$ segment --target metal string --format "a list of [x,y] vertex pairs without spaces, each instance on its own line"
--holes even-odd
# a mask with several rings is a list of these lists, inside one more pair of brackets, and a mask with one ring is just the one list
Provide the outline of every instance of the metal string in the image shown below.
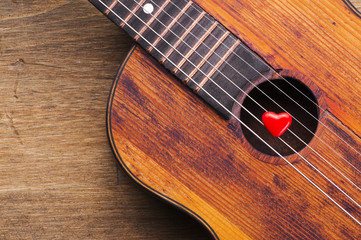
[[[361,208],[360,204],[353,199],[339,187],[312,164],[302,156],[286,142],[281,138],[279,138],[283,143],[299,156],[305,161],[314,169],[341,192],[346,196],[359,207]],[[194,64],[189,61],[192,65],[202,73],[209,79],[219,88],[224,92],[235,102],[244,109],[254,118],[261,124],[264,125],[262,121],[257,118],[256,116],[243,106],[234,98],[226,91],[222,88],[214,81],[209,77],[200,69]],[[247,94],[232,81],[226,76],[216,68],[207,60],[204,60],[208,63],[226,78],[230,82],[245,94]],[[312,148],[308,145],[294,133],[290,129],[289,131],[295,136],[306,145],[311,149],[319,156],[332,166],[328,161]],[[348,178],[337,169],[334,167],[339,173],[360,190],[360,188]],[[251,97],[248,95],[248,97],[252,100],[265,111],[268,111]],[[144,22],[141,18],[137,16],[131,11],[131,13],[144,23],[149,29],[151,27]],[[175,33],[164,24],[156,18],[159,22],[171,32],[178,37]],[[172,45],[161,36],[154,31],[162,40],[172,47]],[[191,49],[201,57],[196,49]],[[174,48],[173,49],[175,50],[184,57],[184,55]],[[182,42],[191,48],[186,42],[182,40]],[[138,2],[135,0],[134,1],[140,6]],[[249,80],[242,75],[248,82]],[[129,12],[131,10],[126,7]],[[153,17],[155,15],[149,14]],[[120,4],[119,0],[116,1]],[[167,12],[162,10],[160,11]]]
[[[361,206],[351,198],[342,190],[329,179],[321,172],[295,150],[281,138],[279,138],[283,143],[303,159],[326,179],[342,192],[343,194],[349,198],[354,202],[361,208]],[[322,156],[306,143],[298,136],[290,130],[289,130],[292,134],[302,142],[320,157],[328,164],[359,190],[361,190],[358,186],[347,177],[341,172]],[[210,63],[206,60],[205,61],[207,62],[215,69],[225,77],[231,83],[235,86],[241,91],[245,94],[247,95],[248,94],[244,92],[244,90],[239,87],[231,80],[220,71],[216,68]],[[239,105],[241,106],[242,105],[227,92],[223,89],[216,83],[213,80],[206,76],[209,79],[219,88],[224,92],[235,102]],[[242,108],[246,110],[253,117],[260,123],[263,125],[263,122],[261,121],[256,117],[247,109],[242,106]],[[251,97],[247,96],[265,111],[268,111]],[[175,33],[164,24],[160,21],[156,19],[157,20],[165,27],[175,35],[178,37]],[[182,42],[191,48],[196,53],[202,58],[197,51],[190,46],[185,42],[182,39]],[[193,66],[205,75],[207,75],[206,74],[191,62],[189,61]],[[169,45],[173,46],[167,42],[163,37],[159,35],[154,31],[159,37]],[[139,19],[145,24],[149,27],[144,21],[137,16],[135,16]],[[128,11],[129,11],[134,15],[135,15],[130,9],[126,7]],[[240,73],[241,74],[243,78],[250,82],[249,80]],[[174,48],[172,49],[176,50],[180,55],[180,52]],[[135,2],[140,6],[138,2],[136,0]],[[166,11],[160,10],[164,12]],[[181,54],[183,57],[185,56]],[[120,4],[119,0],[116,1],[118,1]],[[154,17],[153,13],[152,16]],[[269,98],[272,100],[270,97]],[[307,129],[305,126],[304,127]]]
[[[282,139],[280,138],[281,141],[288,147],[304,160],[313,168],[317,171],[326,179],[333,185],[358,206],[361,207],[360,205],[347,194],[336,185],[321,172],[310,163],[302,156],[296,151],[287,143]],[[135,16],[144,24],[150,29],[154,32],[165,42],[169,45],[171,46],[163,37],[157,34],[154,30],[150,28],[150,26],[146,23],[138,16],[133,13],[128,7],[124,6],[128,11],[129,11]],[[235,99],[227,92],[223,89],[216,83],[211,79],[212,78],[206,77],[210,80],[219,88],[224,92],[234,101],[241,106],[239,102]],[[243,107],[243,109],[244,109],[257,120],[260,122],[249,110]],[[192,65],[205,75],[207,75],[202,71],[196,66],[191,62],[189,61]],[[178,50],[173,48],[175,50],[181,55],[184,57]],[[117,0],[117,2],[123,4],[121,5],[125,5],[118,1],[120,0]],[[198,84],[196,85],[199,87],[200,87]],[[154,47],[153,44],[152,47]],[[190,76],[187,77],[190,78]],[[224,107],[223,104],[222,107]],[[263,124],[262,121],[261,124]]]
[[[308,161],[295,150],[287,143],[283,140],[284,139],[279,138],[282,142],[299,156],[304,160],[313,168],[318,172],[327,180],[333,185],[346,196],[359,207],[361,207],[358,203],[347,194],[335,184],[321,172],[316,168]],[[134,14],[128,7],[124,6],[128,11],[129,11],[135,16],[144,24],[150,29],[165,42],[169,45],[173,46],[166,41],[163,37],[158,34],[152,29],[151,29],[149,25],[143,21],[140,17]],[[222,88],[210,78],[207,76],[208,79],[212,81],[215,85],[228,95],[231,99],[239,105],[241,106],[241,104]],[[253,115],[249,110],[243,107],[249,114],[262,124],[263,124],[260,120]],[[189,62],[196,68],[205,75],[207,75],[202,71],[190,61],[187,62]],[[175,50],[181,55],[184,57],[177,49],[173,48]],[[118,1],[120,0],[117,0],[117,2],[123,4],[121,5],[125,5]],[[355,185],[351,180],[350,182],[354,185]],[[252,99],[252,100],[258,104],[257,102]],[[347,177],[344,178],[348,179]],[[190,78],[190,76],[187,77]],[[162,24],[165,26],[163,23]]]
[[[315,150],[311,147],[301,138],[297,135],[290,129],[287,130],[306,146],[309,148],[340,174],[348,181],[353,185],[359,190],[361,191],[361,188],[353,182],[338,169],[332,164],[328,161]],[[297,119],[290,114],[292,118],[296,120],[302,126],[309,131],[312,135],[316,137],[333,151],[358,172],[361,173],[361,171],[359,170],[346,159],[338,153],[335,149],[330,146],[319,137],[310,130],[302,123]],[[208,60],[204,60],[218,72],[226,78],[232,84],[246,95],[255,103],[261,108],[265,111],[267,111],[263,106],[256,101],[230,79],[226,76],[217,68],[211,64]],[[254,84],[241,73],[230,64],[226,61],[223,61],[227,64],[234,69],[237,73],[254,86],[268,98],[278,106],[284,111],[286,111],[285,109]],[[198,56],[202,58],[202,56],[195,50],[197,49],[192,48],[189,44],[182,40],[182,42],[192,49]],[[180,37],[158,19],[159,24],[160,23],[176,36]],[[205,46],[216,55],[220,58],[223,58],[220,56],[208,46],[204,43],[200,43]],[[175,6],[183,13],[187,15],[192,19],[189,15],[172,2],[171,3]],[[173,20],[175,19],[162,9],[161,11],[165,13]],[[263,126],[263,123],[259,119],[255,117],[256,121],[257,119]],[[253,68],[258,74],[262,74],[259,71]],[[190,33],[198,40],[199,40],[191,31]],[[252,66],[243,59],[242,59],[247,65]],[[151,0],[149,0],[153,3],[158,7],[160,6],[158,5]],[[179,25],[186,29],[183,25],[179,23]],[[139,6],[139,2],[135,1]],[[209,34],[212,35],[217,39],[212,33]],[[291,98],[290,97],[284,93],[287,97]],[[198,26],[202,26],[201,25],[197,23]],[[273,69],[270,66],[269,69]],[[225,45],[223,42],[221,44]],[[227,46],[225,47],[229,50]],[[238,101],[234,100],[238,103],[239,105]],[[195,68],[199,69],[198,67]],[[319,121],[315,118],[319,122]]]
[[[184,74],[191,80],[201,89],[208,95],[218,104],[223,108],[238,121],[257,137],[266,145],[273,151],[283,159],[293,168],[307,180],[316,188],[320,191],[330,200],[343,211],[351,218],[361,226],[361,222],[360,222],[348,212],[325,192],[306,176],[298,169],[294,166],[271,146],[264,140],[255,133],[251,128],[246,125],[224,106],[213,96],[204,89],[186,73],[181,69],[179,67],[178,70],[182,72]],[[126,22],[117,14],[110,8],[100,0],[98,1],[115,15],[118,18],[126,24],[129,28],[140,36],[145,41],[157,51],[162,55],[172,64],[176,66],[168,57],[164,56],[164,54],[154,46],[145,38],[141,35],[131,26]],[[129,11],[133,14],[135,14],[130,10],[122,3],[118,1],[121,4]],[[148,28],[155,32],[155,31],[148,26]],[[299,157],[303,158],[300,154]],[[146,26],[147,24],[143,22]],[[138,16],[137,17],[142,21]],[[288,143],[283,142],[286,144]]]
[[[276,85],[246,61],[242,58],[235,52],[232,53],[243,61],[260,75],[268,81],[279,90],[287,97],[291,99],[306,112],[330,131],[335,135],[347,145],[353,149],[353,147],[346,142],[324,124],[316,118],[308,111],[306,109],[296,102],[288,95]],[[360,173],[361,171],[339,153],[338,152],[309,129],[301,122],[296,118],[290,114],[293,119],[294,119],[303,127],[335,153],[354,169]],[[282,76],[276,71],[269,66],[257,55],[241,44],[242,48],[246,50],[254,56],[261,60],[261,62],[267,66],[270,70],[274,72],[278,75],[290,85],[299,92],[306,97],[310,101],[317,106],[322,110],[324,110],[315,103],[306,95],[290,83]],[[250,83],[256,88],[265,96],[269,99],[284,111],[286,111],[285,109],[256,85],[226,61],[223,61],[234,70],[241,76]],[[294,136],[304,144],[313,150],[317,155],[321,156],[316,152],[290,129],[288,129]],[[175,4],[173,2],[169,2],[173,5],[179,9],[183,13],[193,20],[195,20]],[[322,157],[327,164],[328,164],[338,172],[343,175],[342,173],[329,162]],[[200,43],[205,46],[212,52],[220,58],[219,54],[203,43]],[[229,82],[230,82],[243,92],[243,90],[237,85],[227,77],[225,76]],[[175,35],[178,37],[175,33],[160,21],[159,22]],[[224,76],[224,74],[217,69],[211,64],[206,60],[213,68]],[[190,46],[184,41],[182,42],[190,47],[201,57],[197,51]],[[344,177],[360,190],[360,188],[352,182],[345,176]],[[163,12],[173,19],[175,19],[165,11],[161,10]],[[251,99],[258,105],[265,110],[263,107],[258,104],[255,100],[248,96]],[[205,30],[208,30],[198,23],[196,25],[201,27]],[[149,1],[153,3],[158,7],[160,6],[152,0]],[[227,49],[229,49],[222,41],[220,45],[224,45]],[[190,5],[195,9],[199,12],[199,11],[194,5]],[[189,33],[199,40],[192,32]],[[177,23],[185,29],[186,29],[182,24]],[[216,38],[211,31],[210,35]],[[358,152],[354,149],[357,154],[361,154]],[[209,20],[208,15],[206,15],[208,20]],[[138,6],[140,4],[137,2]]]
[[[311,99],[306,95],[294,86],[288,82],[285,78],[276,71],[270,67],[271,70],[275,73],[282,79],[284,80],[290,85],[298,91],[311,102],[317,106],[317,104]],[[333,131],[326,126],[321,122],[319,122],[323,125],[331,132],[335,135],[353,150],[359,155],[361,154],[360,152],[359,152],[350,145]],[[249,49],[242,45],[242,47],[255,57],[259,59],[267,66],[268,66],[261,58],[260,56],[259,56]],[[292,98],[285,93],[285,92],[280,89],[277,90],[279,90],[285,95],[297,104],[301,108],[312,116],[314,116],[310,113],[300,105]],[[264,78],[268,81],[269,81],[269,79],[261,73],[256,70],[252,65],[248,65],[256,71]],[[236,52],[235,55],[239,57],[243,62],[244,60],[244,59],[240,57]],[[187,14],[188,13],[182,12],[184,13],[193,20],[194,20],[192,17]],[[200,14],[199,10],[192,5],[193,9],[197,10]],[[171,2],[174,6],[180,9],[179,7],[172,2]],[[206,16],[208,20],[210,20],[207,14]],[[205,29],[202,25],[198,25],[204,29]],[[326,110],[320,107],[319,108],[324,111]],[[314,117],[317,121],[319,120]],[[332,115],[331,117],[335,119]],[[271,80],[270,82],[273,84]],[[248,64],[247,62],[244,63]],[[275,87],[279,88],[276,86],[275,86]]]

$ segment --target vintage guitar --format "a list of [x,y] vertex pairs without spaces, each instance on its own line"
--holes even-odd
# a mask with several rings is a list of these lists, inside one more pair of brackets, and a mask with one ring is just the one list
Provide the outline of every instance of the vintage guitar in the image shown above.
[[321,0],[317,1],[297,0],[288,1],[278,0],[194,0],[90,0],[99,10],[128,33],[137,42],[120,68],[111,91],[108,108],[108,131],[111,144],[119,163],[136,182],[155,194],[186,211],[204,224],[216,239],[361,239],[361,79],[361,14],[348,2],[340,0]]

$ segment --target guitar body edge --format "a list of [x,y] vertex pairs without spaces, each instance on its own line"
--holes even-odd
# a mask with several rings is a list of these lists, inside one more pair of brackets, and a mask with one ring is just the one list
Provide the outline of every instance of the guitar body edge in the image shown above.
[[[300,175],[296,174],[292,167],[287,165],[279,166],[263,162],[255,157],[254,152],[244,139],[233,132],[228,123],[164,69],[140,47],[135,46],[130,52],[120,69],[114,82],[109,101],[107,118],[110,143],[119,163],[136,182],[163,199],[184,210],[196,218],[211,232],[215,239],[346,239],[350,236],[356,239],[361,237],[356,223]],[[309,176],[320,186],[329,188],[329,183],[302,161],[296,164],[297,168]],[[347,133],[347,129],[336,119],[326,112],[321,120],[333,131]],[[315,144],[315,148],[330,161],[334,160],[334,154],[320,144]],[[357,192],[336,176],[334,180],[337,184],[350,190],[351,196],[357,197]],[[329,135],[326,130],[321,129],[316,133],[326,141]],[[348,139],[360,146],[360,139],[352,135],[347,135]],[[331,147],[336,148],[338,143],[330,141]],[[346,166],[342,166],[346,172],[351,170]],[[327,167],[320,164],[319,169]],[[316,158],[311,154],[309,159]],[[333,176],[333,171],[327,171]]]
[[[361,202],[359,191],[353,184],[361,186],[361,174],[350,165],[361,166],[357,151],[361,153],[361,120],[361,107],[354,104],[361,102],[361,19],[346,5],[344,0],[292,1],[257,0],[253,1],[219,0],[194,0],[203,8],[238,37],[271,65],[275,69],[287,70],[312,81],[318,88],[317,93],[322,95],[327,106],[322,113],[316,135],[309,145],[313,149],[306,152],[300,150],[300,155],[304,156],[339,187],[348,193],[349,198],[342,194],[325,178],[305,161],[295,161],[293,165],[276,165],[260,161],[260,155],[241,134],[236,134],[228,122],[223,119],[206,104],[184,86],[143,50],[136,46],[131,51],[118,73],[111,92],[108,107],[108,130],[110,142],[119,162],[129,175],[142,186],[169,202],[189,213],[197,219],[218,239],[361,239],[360,226],[330,199],[336,199],[355,219],[361,219],[361,211],[351,199]],[[325,192],[318,191],[304,176],[295,171],[294,166]],[[344,176],[340,175],[332,166],[337,166]],[[345,175],[351,181],[345,181]],[[329,162],[323,161],[320,156]]]
[[215,239],[219,239],[213,229],[198,215],[194,212],[189,209],[185,206],[173,200],[154,189],[143,182],[134,174],[130,171],[125,162],[123,162],[122,158],[116,147],[113,136],[112,128],[111,120],[112,122],[112,113],[111,115],[113,101],[114,97],[114,93],[122,75],[122,73],[128,62],[129,58],[131,58],[134,51],[142,51],[138,45],[134,44],[128,53],[122,64],[119,68],[117,74],[113,83],[111,91],[109,96],[107,108],[107,131],[110,144],[118,163],[128,175],[131,178],[138,184],[145,189],[146,189],[167,202],[180,209],[184,211],[193,217],[203,225],[212,235]]

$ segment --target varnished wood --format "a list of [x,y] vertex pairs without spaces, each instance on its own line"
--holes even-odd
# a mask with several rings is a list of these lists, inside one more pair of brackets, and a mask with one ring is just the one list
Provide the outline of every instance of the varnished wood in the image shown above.
[[[355,102],[361,102],[361,69],[359,65],[361,61],[360,24],[360,18],[349,9],[342,0],[328,1],[318,1],[313,3],[298,1],[261,1],[239,2],[230,0],[196,1],[197,3],[235,33],[270,63],[275,69],[289,69],[301,73],[310,78],[322,89],[330,95],[327,100],[333,114],[361,137],[361,123],[359,119],[361,109],[353,107]],[[337,85],[330,85],[329,82],[337,82]],[[349,91],[349,85],[353,86],[353,90]]]
[[[0,152],[0,201],[1,205],[0,228],[0,238],[5,239],[195,239],[207,239],[207,236],[198,230],[199,226],[191,224],[192,220],[174,210],[140,189],[121,171],[117,172],[116,166],[105,135],[105,108],[109,92],[116,69],[130,47],[132,41],[102,16],[86,1],[6,1],[0,1],[0,107],[1,111],[0,126],[1,137]],[[275,180],[284,186],[283,178]],[[359,1],[354,0],[356,6],[361,6]]]
[[[118,160],[132,178],[146,189],[188,212],[204,224],[216,239],[361,239],[359,225],[347,215],[326,196],[289,165],[275,165],[266,163],[269,156],[259,154],[233,126],[219,116],[200,100],[193,95],[140,48],[135,48],[118,75],[111,94],[108,116],[109,136]],[[287,158],[296,160],[294,166],[355,217],[361,219],[361,209],[347,197],[340,193],[338,188],[342,189],[359,204],[361,197],[358,189],[344,177],[359,185],[361,176],[349,163],[359,168],[361,164],[358,154],[351,149],[361,152],[360,125],[361,108],[353,103],[361,101],[361,19],[340,0],[313,2],[254,1],[250,2],[208,0],[210,1],[195,1],[246,42],[274,67],[309,84],[321,105],[320,124],[316,133],[318,138],[314,138],[310,145],[317,153],[305,148],[299,153],[312,163],[315,169],[296,155]],[[342,171],[343,176],[323,160]],[[336,132],[342,139],[335,137],[331,132]],[[268,11],[261,11],[266,4]],[[326,147],[322,142],[326,142],[331,147]],[[339,156],[331,149],[337,149]],[[330,182],[320,172],[326,175]]]
[[[227,64],[217,65],[238,39],[215,19],[210,15],[206,13],[199,23],[194,26],[192,31],[181,40],[188,27],[192,27],[195,19],[205,11],[191,1],[176,1],[162,0],[154,5],[154,13],[148,14],[140,9],[136,12],[130,12],[134,4],[133,0],[118,1],[111,11],[111,14],[105,14],[112,4],[111,0],[90,0],[91,3],[117,25],[122,26],[123,19],[130,13],[135,16],[125,24],[124,29],[136,42],[150,53],[154,58],[163,63],[164,67],[170,71],[189,86],[194,92],[222,114],[226,119],[230,118],[230,111],[233,105],[233,101],[238,94],[238,89],[242,89],[248,79],[253,80],[258,72],[270,71],[270,67],[257,57],[249,52],[244,44],[240,43],[226,60]],[[203,81],[202,79],[207,78],[208,74],[214,71],[215,66],[219,67],[212,75],[212,81]],[[171,47],[175,50],[164,60],[165,53],[168,53]],[[215,98],[209,96],[207,92],[212,92]],[[227,108],[221,108],[217,102],[219,102]],[[176,50],[173,45],[179,45]],[[243,61],[238,60],[239,55]],[[239,77],[234,77],[237,73]],[[231,78],[235,79],[230,82]]]
[[[289,166],[276,166],[262,162],[253,155],[251,147],[243,147],[244,142],[233,133],[228,124],[184,87],[175,79],[169,82],[170,75],[159,69],[156,63],[144,52],[137,48],[131,56],[113,88],[112,99],[109,104],[109,134],[118,159],[130,176],[142,186],[192,214],[202,222],[220,239],[285,239],[289,238],[304,239],[344,239],[346,232],[355,239],[359,238],[359,226],[343,213],[331,202]],[[355,173],[348,165],[342,162],[325,146],[319,144],[312,147],[323,156],[339,168],[356,184],[360,183],[360,175]],[[320,161],[312,163],[356,199],[360,201],[359,191],[343,181],[338,174],[330,170],[328,165]],[[298,162],[297,167],[313,179],[320,186],[329,188],[327,182],[304,162]],[[321,121],[328,127],[344,136],[344,127],[332,118],[329,113],[325,112]],[[328,130],[322,129],[317,133],[335,149],[340,143]],[[358,137],[350,134],[345,139],[359,150],[361,141]],[[330,194],[340,200],[348,201],[339,194]],[[340,152],[347,159],[351,152]],[[361,213],[356,210],[351,212],[359,218]],[[312,153],[307,159],[317,159],[316,155]],[[353,162],[356,166],[360,167],[360,162]]]
[[355,13],[361,16],[361,2],[358,0],[345,0],[345,1],[349,6],[351,8],[355,11],[357,12]]

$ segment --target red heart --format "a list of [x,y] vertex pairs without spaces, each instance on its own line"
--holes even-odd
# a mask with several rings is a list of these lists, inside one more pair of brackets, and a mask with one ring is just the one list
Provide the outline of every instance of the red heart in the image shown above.
[[262,121],[264,124],[266,128],[271,134],[272,136],[277,137],[281,136],[289,127],[290,126],[292,121],[292,117],[287,113],[283,113],[277,114],[273,112],[265,112],[262,117]]

